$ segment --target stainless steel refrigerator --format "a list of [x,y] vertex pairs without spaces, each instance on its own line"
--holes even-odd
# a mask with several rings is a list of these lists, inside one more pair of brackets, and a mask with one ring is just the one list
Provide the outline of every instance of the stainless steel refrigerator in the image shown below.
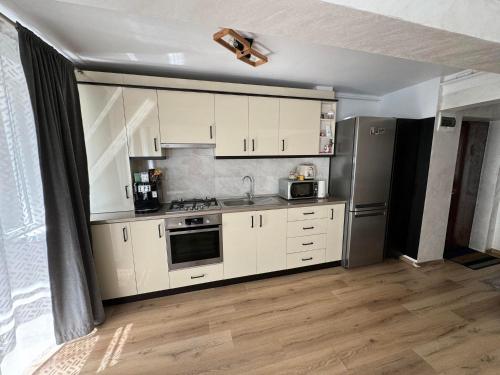
[[337,122],[336,127],[335,155],[330,161],[330,173],[329,194],[347,200],[342,266],[347,268],[360,266],[382,262],[384,255],[384,245],[386,228],[387,210],[389,200],[396,122],[395,118],[368,117],[356,117]]

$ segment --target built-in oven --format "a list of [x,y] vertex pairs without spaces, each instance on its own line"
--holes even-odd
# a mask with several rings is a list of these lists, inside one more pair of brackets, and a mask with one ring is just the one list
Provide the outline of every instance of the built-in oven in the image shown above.
[[210,264],[219,263],[223,261],[221,222],[221,214],[200,214],[202,215],[168,218],[165,221],[166,235],[169,269],[174,270],[191,267]]

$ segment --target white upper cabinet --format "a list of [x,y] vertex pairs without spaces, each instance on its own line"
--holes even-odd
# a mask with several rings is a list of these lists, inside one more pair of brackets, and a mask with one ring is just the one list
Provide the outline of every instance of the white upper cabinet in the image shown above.
[[134,210],[131,185],[131,178],[124,113],[122,91],[120,87],[79,84],[79,89],[81,108],[88,162],[90,189],[90,208],[92,213]]
[[343,240],[344,230],[345,204],[337,204],[335,205],[327,206],[329,215],[328,217],[327,232],[327,236],[326,259],[327,262],[338,261],[342,259]]
[[158,90],[158,102],[160,123],[161,143],[176,143],[187,144],[191,143],[206,144],[211,144],[215,143],[214,113],[214,94],[206,93]]
[[277,98],[250,96],[249,99],[249,155],[278,155],[279,139],[279,99]]
[[137,294],[133,254],[129,223],[119,223],[113,224],[91,225],[93,253],[102,299],[104,300],[133,295]]
[[135,221],[130,223],[131,235],[135,267],[135,274],[137,285],[137,290],[139,294],[168,289],[169,283],[168,262],[165,235],[164,220],[146,220],[142,221]]
[[146,157],[150,156],[155,157],[161,156],[160,136],[160,132],[157,95],[156,90],[149,89],[123,88],[123,95],[126,125],[128,140],[129,156],[134,157]]
[[279,153],[282,155],[317,155],[319,151],[320,118],[321,114],[321,102],[316,100],[288,99],[280,99],[279,114],[280,112],[279,139]]
[[248,96],[242,95],[222,95],[217,94],[215,97],[215,113],[216,135],[216,156],[244,156],[248,155],[250,147],[248,136],[248,114],[249,109]]
[[257,253],[257,273],[271,272],[286,269],[287,223],[287,210],[283,209],[278,210],[270,210],[260,211],[255,214],[258,218]]

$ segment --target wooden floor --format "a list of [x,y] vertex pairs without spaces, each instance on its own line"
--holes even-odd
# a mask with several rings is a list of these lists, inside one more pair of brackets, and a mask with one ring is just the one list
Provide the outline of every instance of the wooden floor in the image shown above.
[[44,374],[196,374],[203,373],[248,374],[500,374],[500,293],[488,284],[488,280],[500,277],[500,265],[475,271],[451,262],[429,266],[418,269],[398,261],[392,260],[380,265],[348,270],[339,267],[166,297],[107,308],[108,321],[89,337],[67,345],[37,373]]

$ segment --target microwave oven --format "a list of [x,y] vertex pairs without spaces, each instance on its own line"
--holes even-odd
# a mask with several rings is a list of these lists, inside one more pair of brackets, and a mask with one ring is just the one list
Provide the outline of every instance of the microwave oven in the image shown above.
[[318,198],[318,180],[290,180],[286,178],[279,179],[279,195],[283,198],[289,200],[299,199]]

